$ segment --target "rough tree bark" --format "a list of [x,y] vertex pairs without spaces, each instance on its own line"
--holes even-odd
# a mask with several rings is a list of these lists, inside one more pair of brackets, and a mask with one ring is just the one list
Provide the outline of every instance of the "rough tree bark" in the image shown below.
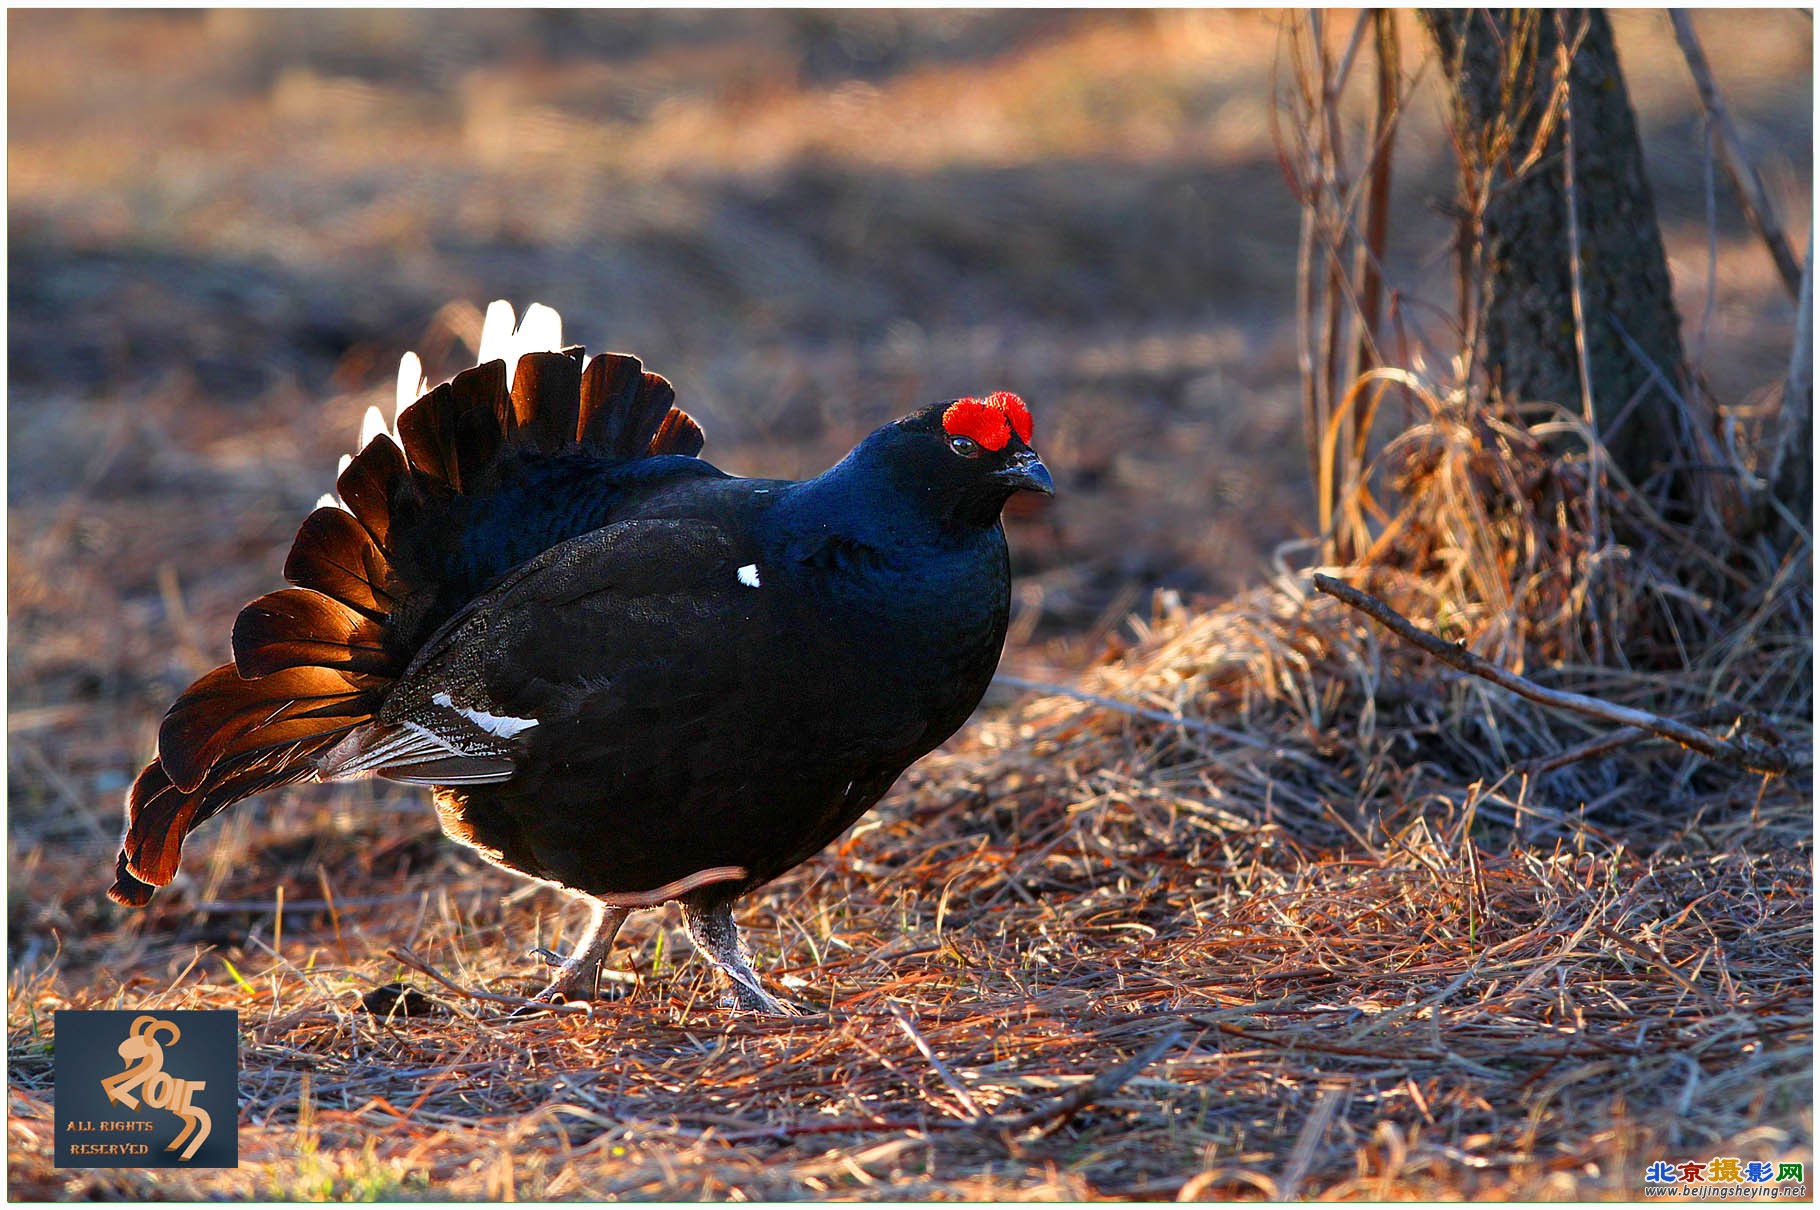
[[[1599,10],[1431,10],[1422,14],[1454,90],[1454,121],[1461,159],[1461,206],[1473,224],[1471,280],[1480,283],[1476,309],[1484,364],[1507,398],[1551,400],[1580,411],[1589,395],[1592,419],[1616,466],[1628,480],[1664,502],[1689,501],[1690,419],[1684,404],[1685,359],[1664,250],[1637,132],[1609,22]],[[1586,382],[1583,390],[1569,223],[1569,180],[1577,213]],[[1571,116],[1572,164],[1557,71],[1563,31],[1572,54],[1565,99]]]

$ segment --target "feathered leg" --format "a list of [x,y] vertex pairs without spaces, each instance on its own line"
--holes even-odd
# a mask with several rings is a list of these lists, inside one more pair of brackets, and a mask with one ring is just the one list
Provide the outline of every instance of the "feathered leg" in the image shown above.
[[748,952],[740,939],[732,914],[732,899],[708,891],[684,897],[681,901],[685,925],[693,944],[727,981],[730,1007],[779,1016],[799,1016],[800,1011],[773,996],[765,990],[750,965]]
[[560,957],[547,950],[532,951],[547,958],[556,959],[557,973],[549,985],[534,997],[535,1002],[544,1003],[553,1002],[559,995],[565,999],[592,999],[595,993],[600,965],[611,948],[622,925],[629,914],[629,909],[611,907],[596,900],[589,900],[591,916],[579,940],[568,957]]

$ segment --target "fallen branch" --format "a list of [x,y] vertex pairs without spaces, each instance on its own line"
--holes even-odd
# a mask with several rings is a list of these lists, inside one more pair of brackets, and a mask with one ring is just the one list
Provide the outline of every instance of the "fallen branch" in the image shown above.
[[1651,733],[1640,727],[1626,726],[1593,739],[1566,751],[1521,762],[1514,769],[1525,776],[1537,776],[1652,738]]
[[1753,750],[1669,718],[1576,693],[1549,689],[1489,662],[1459,644],[1449,643],[1417,627],[1378,598],[1318,572],[1313,577],[1313,587],[1368,615],[1406,641],[1447,664],[1542,705],[1579,714],[1622,727],[1636,727],[1723,763],[1772,776],[1787,775],[1793,767],[1790,758],[1778,751]]

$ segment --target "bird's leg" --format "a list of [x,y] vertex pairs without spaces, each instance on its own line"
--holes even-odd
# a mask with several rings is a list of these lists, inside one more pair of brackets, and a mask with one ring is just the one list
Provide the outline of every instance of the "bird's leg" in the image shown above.
[[801,1012],[766,992],[750,965],[748,954],[732,918],[732,899],[704,894],[684,897],[681,901],[685,926],[695,947],[720,973],[728,983],[728,998],[732,1007],[778,1016],[798,1016]]
[[555,962],[557,973],[549,985],[534,998],[535,1002],[548,1003],[560,996],[566,999],[592,998],[600,965],[611,948],[622,925],[629,914],[629,909],[611,907],[597,900],[589,900],[591,915],[582,935],[569,956],[562,958],[545,949],[533,950],[534,954]]

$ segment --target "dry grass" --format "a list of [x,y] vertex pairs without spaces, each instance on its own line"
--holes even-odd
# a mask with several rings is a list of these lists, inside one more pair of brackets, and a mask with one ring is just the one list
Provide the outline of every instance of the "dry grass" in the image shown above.
[[[1274,584],[1204,613],[1162,605],[1138,645],[1089,675],[1081,691],[1025,698],[913,773],[886,809],[747,908],[745,919],[770,976],[818,1015],[785,1023],[730,1017],[666,914],[640,916],[621,960],[626,997],[587,1016],[513,1020],[410,969],[388,951],[417,955],[458,985],[517,995],[536,981],[514,951],[556,932],[551,902],[437,843],[407,794],[304,795],[260,826],[243,814],[213,839],[202,867],[165,906],[107,929],[48,848],[21,874],[60,892],[31,904],[70,922],[61,954],[30,954],[10,994],[15,1195],[567,1198],[1634,1197],[1652,1159],[1808,1156],[1813,986],[1810,801],[1802,784],[1737,774],[1660,748],[1610,753],[1532,776],[1514,770],[1586,739],[1582,726],[1420,662],[1287,572]],[[1806,583],[1771,580],[1744,653],[1736,617],[1720,617],[1689,667],[1571,667],[1596,610],[1536,608],[1544,564],[1568,585],[1600,535],[1575,523],[1585,490],[1553,478],[1558,523],[1512,487],[1547,479],[1541,448],[1469,409],[1413,437],[1397,560],[1348,570],[1414,599],[1456,602],[1442,622],[1476,648],[1545,660],[1560,683],[1662,708],[1729,700],[1795,744],[1808,744]],[[227,1174],[51,1173],[48,1011],[119,1004],[238,1008],[244,1017],[242,1169]],[[437,1002],[433,1015],[381,1021],[359,1008],[363,994],[400,979]],[[1641,601],[1675,560],[1631,554],[1610,576]],[[1634,651],[1647,614],[1633,609],[1601,633]],[[1493,558],[1502,610],[1467,573],[1483,552]],[[1505,491],[1460,485],[1494,451]],[[284,910],[276,911],[270,873],[287,868]]]
[[[1811,597],[1808,563],[1629,513],[1568,429],[1555,455],[1465,385],[1412,376],[1382,409],[1402,434],[1336,504],[1363,540],[1356,565],[1332,568],[1449,638],[1540,681],[1724,728],[1740,720],[1796,751],[1803,775],[1766,781],[1654,743],[1593,751],[1603,734],[1430,663],[1309,586],[1289,547],[1266,583],[1212,605],[1149,589],[1194,566],[1188,586],[1225,585],[1307,497],[1293,434],[1292,227],[1257,99],[1277,37],[1257,16],[1213,14],[1014,31],[967,27],[1005,46],[849,82],[802,83],[774,26],[752,17],[743,76],[658,38],[610,75],[475,68],[452,109],[408,73],[330,69],[345,45],[306,44],[310,64],[241,95],[283,41],[260,17],[24,26],[32,56],[13,73],[16,228],[38,236],[14,349],[95,338],[93,394],[28,386],[9,416],[16,497],[9,546],[9,1191],[14,1198],[578,1199],[1637,1198],[1652,1159],[1812,1158]],[[175,685],[209,665],[236,606],[268,586],[290,533],[384,372],[363,343],[339,354],[327,408],[285,373],[243,396],[199,384],[192,365],[235,374],[246,349],[286,350],[302,319],[249,304],[269,292],[377,337],[483,278],[498,293],[594,241],[613,254],[560,261],[577,295],[657,299],[651,315],[609,316],[722,413],[714,453],[739,471],[807,470],[881,408],[1002,375],[1042,400],[1045,454],[1082,482],[1063,520],[1016,523],[1027,575],[1013,666],[1074,660],[1060,692],[999,690],[976,727],[910,773],[880,811],[740,911],[765,977],[816,1015],[782,1023],[729,1015],[669,911],[632,919],[594,1014],[515,1019],[416,970],[407,954],[463,988],[515,997],[541,984],[523,949],[561,943],[576,914],[442,840],[418,794],[377,784],[281,793],[210,825],[173,893],[130,915],[100,897],[126,775]],[[51,1011],[109,1007],[238,1008],[243,1026],[240,1170],[187,1173],[51,1169]],[[1711,323],[1715,378],[1763,382],[1749,350],[1785,346],[1786,316],[1747,242],[1713,240],[1726,265]],[[57,56],[93,53],[130,84],[152,56],[201,64],[201,84],[126,89],[190,159],[102,130],[112,86],[70,90]],[[1648,48],[1673,40],[1638,19],[1621,35],[1645,120],[1671,126],[1693,103]],[[198,303],[223,257],[275,246],[328,274],[258,276],[223,309]],[[1217,198],[1228,241],[1206,241],[1203,213],[1133,232],[1133,207],[1178,182]],[[525,230],[498,149],[530,138],[553,200]],[[407,15],[351,18],[360,52],[383,62],[423,31]],[[320,190],[286,192],[292,166],[259,161],[285,130],[320,149]],[[934,245],[976,268],[977,298],[933,289],[916,255]],[[400,982],[431,998],[429,1016],[375,1018],[362,997]],[[1271,316],[1167,310],[1213,281]],[[154,312],[195,347],[163,362],[139,315]],[[1180,232],[1238,253],[1172,271]],[[33,303],[45,282],[96,300],[71,317]],[[1741,37],[1701,16],[1716,61],[1742,61]],[[578,115],[606,104],[624,124],[609,148]],[[652,178],[603,201],[599,181],[632,163]],[[465,321],[458,309],[431,329],[452,365]],[[140,264],[119,234],[196,258]],[[1732,91],[1740,106],[1771,96],[1768,67]],[[1123,266],[1070,289],[1055,265]],[[515,19],[450,31],[524,37]],[[1012,247],[978,251],[1028,217]],[[1413,106],[1401,147],[1426,139]],[[1702,227],[1676,244],[1698,265]],[[212,181],[212,209],[182,204]]]

